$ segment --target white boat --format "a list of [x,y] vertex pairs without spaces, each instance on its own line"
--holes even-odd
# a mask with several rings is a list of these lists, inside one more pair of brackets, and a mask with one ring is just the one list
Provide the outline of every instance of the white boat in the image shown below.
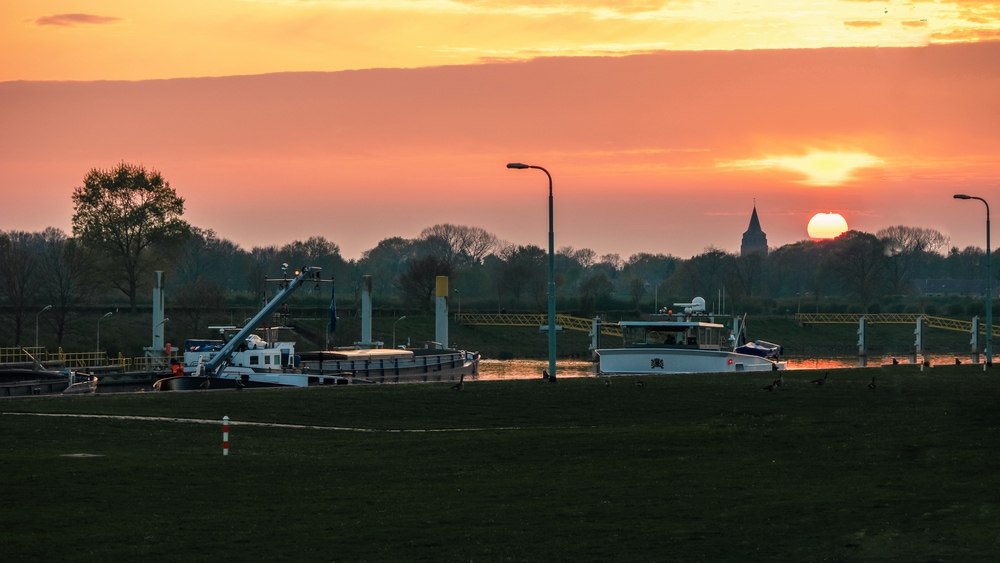
[[[381,343],[370,342],[370,335],[362,335],[369,347],[295,354],[295,342],[278,340],[272,337],[280,327],[258,329],[264,322],[304,280],[319,281],[319,268],[305,267],[291,280],[283,280],[283,289],[252,319],[243,327],[228,326],[210,327],[219,331],[221,338],[216,340],[188,340],[185,347],[183,368],[184,374],[163,378],[154,383],[154,390],[182,390],[279,386],[335,385],[353,383],[384,383],[459,380],[462,376],[475,377],[478,372],[479,353],[445,349],[436,344],[420,349],[380,349]],[[335,308],[331,294],[331,328],[336,324]],[[263,329],[264,338],[255,333]]]
[[597,372],[601,375],[707,373],[785,370],[786,363],[755,355],[736,352],[731,348],[737,337],[725,337],[726,327],[705,311],[705,300],[699,297],[688,303],[673,304],[683,312],[654,315],[648,320],[619,322],[623,339],[622,348],[596,348]]
[[[235,347],[228,360],[220,370],[211,375],[210,388],[233,387],[294,386],[301,387],[318,384],[350,384],[350,379],[340,372],[310,372],[300,367],[300,358],[295,354],[295,342],[266,339],[257,334],[250,334],[243,343]],[[183,359],[185,377],[195,380],[184,387],[189,388],[206,376],[205,367],[211,363],[229,340],[233,338],[242,329],[232,326],[216,326],[208,328],[220,331],[222,338],[217,340],[206,340],[190,339],[186,341]],[[273,334],[277,329],[265,329],[265,334]],[[232,384],[222,381],[214,380],[230,380]]]

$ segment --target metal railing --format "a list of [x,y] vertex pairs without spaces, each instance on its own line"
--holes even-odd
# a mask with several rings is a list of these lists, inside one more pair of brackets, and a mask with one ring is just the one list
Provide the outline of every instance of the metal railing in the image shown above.
[[[923,317],[926,327],[969,333],[972,331],[972,322],[948,318],[916,314],[889,313],[873,314],[810,313],[800,313],[795,315],[795,320],[801,324],[859,324],[860,318],[865,317],[868,324],[915,324],[918,318]],[[997,325],[993,325],[993,336],[1000,336],[1000,332]],[[987,329],[985,323],[980,323],[980,333],[985,334]]]
[[152,371],[162,369],[164,365],[168,365],[171,358],[139,357],[124,357],[121,353],[116,357],[109,357],[104,351],[76,352],[65,352],[61,347],[53,354],[43,347],[0,347],[0,364],[32,364],[32,356],[41,363],[58,362],[66,368],[77,370],[92,368],[120,368],[125,371]]
[[[464,313],[455,315],[455,321],[462,324],[481,326],[510,326],[533,327],[545,327],[548,323],[548,314],[543,314]],[[592,328],[592,320],[566,315],[556,314],[555,323],[567,330],[590,332]],[[601,323],[601,334],[622,337],[621,328],[615,324],[605,324]]]

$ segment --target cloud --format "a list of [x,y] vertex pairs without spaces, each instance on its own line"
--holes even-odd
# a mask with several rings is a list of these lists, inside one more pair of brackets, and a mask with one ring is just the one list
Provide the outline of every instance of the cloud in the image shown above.
[[82,24],[109,24],[117,22],[122,19],[117,17],[102,16],[87,14],[73,13],[71,14],[59,14],[41,17],[35,20],[36,25],[41,26],[55,26],[70,27]]
[[876,21],[864,20],[856,20],[852,21],[845,21],[844,24],[849,27],[865,28],[869,28],[881,26],[881,22]]

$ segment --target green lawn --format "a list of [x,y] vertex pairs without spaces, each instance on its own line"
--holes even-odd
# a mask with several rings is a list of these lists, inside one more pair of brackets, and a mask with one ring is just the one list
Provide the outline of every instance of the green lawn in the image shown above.
[[[823,561],[991,561],[1000,553],[1000,417],[997,402],[1000,375],[972,366],[942,366],[920,372],[915,366],[830,371],[829,383],[820,388],[808,382],[822,374],[806,371],[784,372],[785,384],[773,393],[759,390],[773,374],[658,376],[637,387],[634,378],[613,378],[610,386],[592,378],[468,383],[459,393],[442,384],[34,398],[0,400],[0,530],[0,552],[4,561]],[[27,416],[12,413],[102,414],[213,420],[210,424],[161,420]],[[230,416],[230,456],[221,456],[221,418]],[[866,389],[874,374],[878,391]],[[301,426],[252,426],[248,422]],[[64,457],[81,452],[103,457]]]

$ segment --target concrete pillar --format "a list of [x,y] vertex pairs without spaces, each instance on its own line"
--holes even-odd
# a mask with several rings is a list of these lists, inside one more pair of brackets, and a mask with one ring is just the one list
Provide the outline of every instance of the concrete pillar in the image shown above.
[[361,341],[357,345],[362,348],[371,348],[376,347],[372,341],[372,275],[363,275],[361,313]]
[[448,321],[448,276],[436,276],[436,304],[435,335],[435,341],[445,348],[449,348]]

